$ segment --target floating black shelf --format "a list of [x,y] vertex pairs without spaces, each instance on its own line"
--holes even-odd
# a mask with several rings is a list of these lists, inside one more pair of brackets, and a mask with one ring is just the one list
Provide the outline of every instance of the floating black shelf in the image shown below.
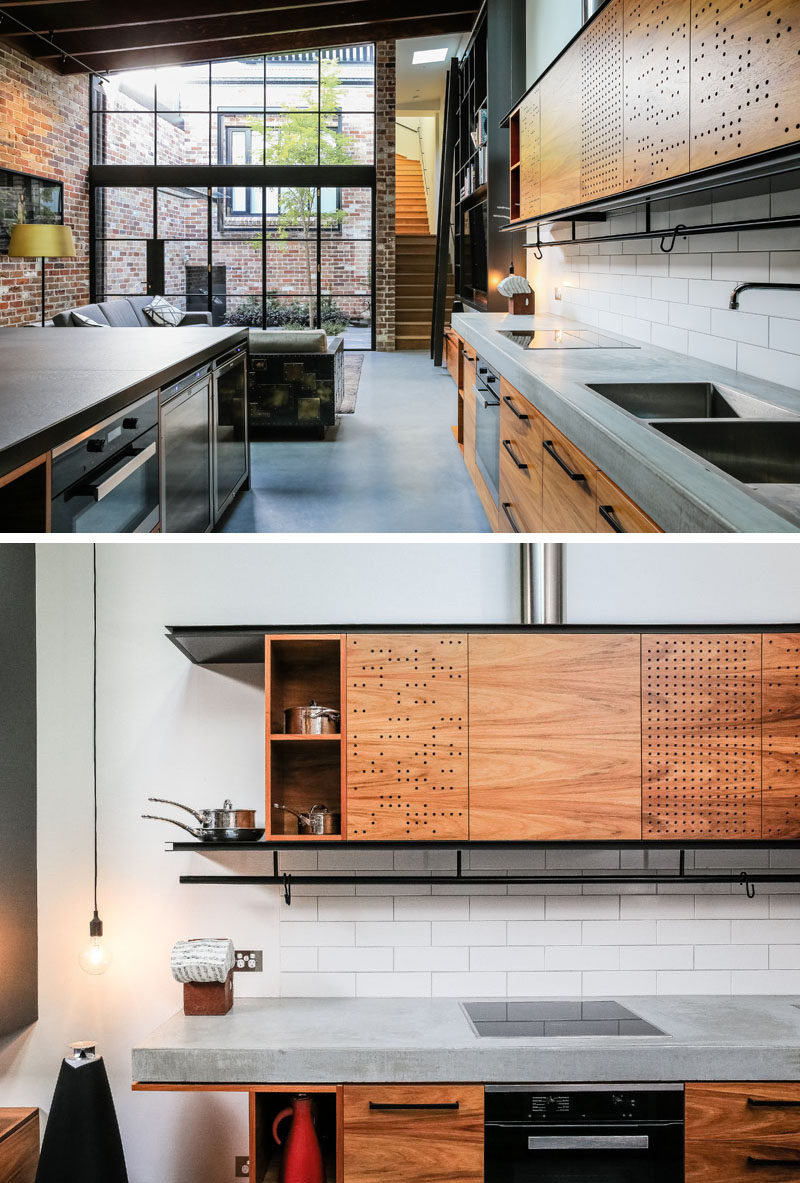
[[194,664],[209,666],[232,664],[264,664],[264,639],[267,634],[330,634],[436,632],[463,633],[510,633],[531,632],[579,634],[628,633],[654,634],[691,632],[718,633],[742,633],[799,632],[800,624],[718,624],[591,625],[535,625],[486,623],[452,624],[444,623],[432,624],[373,624],[331,623],[307,625],[222,625],[167,626],[166,637]]

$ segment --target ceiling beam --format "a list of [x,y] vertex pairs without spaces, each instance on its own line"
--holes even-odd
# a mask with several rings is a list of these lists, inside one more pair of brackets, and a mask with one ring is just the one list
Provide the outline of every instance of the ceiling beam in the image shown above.
[[[353,25],[342,25],[289,32],[255,34],[243,37],[237,35],[209,41],[199,41],[145,49],[105,50],[80,55],[90,69],[97,72],[171,65],[211,59],[233,58],[263,53],[282,52],[370,42],[428,36],[442,36],[469,31],[477,11],[468,1],[463,11],[445,15],[388,19]],[[71,60],[57,60],[50,56],[42,58],[34,38],[21,44],[29,54],[62,74],[81,73],[79,65]]]
[[[182,21],[169,21],[112,28],[54,33],[52,37],[58,48],[83,60],[94,54],[110,52],[162,49],[224,41],[234,37],[238,40],[253,37],[288,36],[317,29],[321,33],[346,26],[351,27],[375,25],[376,18],[375,5],[330,0],[318,6],[304,5],[267,13],[242,14],[232,21],[230,16]],[[468,25],[473,11],[471,0],[404,0],[401,11],[393,18],[392,9],[401,7],[387,2],[381,15],[384,20],[392,18],[408,21],[426,17],[433,19],[464,14]],[[57,61],[61,55],[42,45],[36,56],[42,62]]]
[[[232,19],[250,15],[287,12],[301,8],[313,8],[326,4],[329,0],[306,0],[300,5],[297,0],[234,0],[227,8],[222,0],[170,0],[169,4],[155,0],[142,0],[135,10],[115,8],[104,0],[32,0],[0,3],[0,10],[7,10],[10,16],[16,16],[33,30],[42,33],[123,28],[162,23],[220,18]],[[376,0],[349,0],[349,4],[362,4],[374,9]],[[392,15],[385,8],[379,15]]]

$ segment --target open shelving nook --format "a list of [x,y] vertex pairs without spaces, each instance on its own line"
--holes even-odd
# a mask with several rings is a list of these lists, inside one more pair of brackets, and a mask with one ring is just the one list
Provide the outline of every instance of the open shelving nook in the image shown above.
[[[344,701],[344,637],[339,634],[303,634],[265,637],[265,646],[266,824],[269,839],[303,841],[313,835],[299,835],[294,814],[276,808],[279,804],[296,813],[307,813],[314,805],[321,805],[340,818],[338,833],[315,837],[323,842],[340,841],[345,830],[345,763],[346,753],[342,705]],[[285,733],[284,712],[290,708],[309,705],[312,701],[339,712],[341,725],[337,734],[303,735]]]

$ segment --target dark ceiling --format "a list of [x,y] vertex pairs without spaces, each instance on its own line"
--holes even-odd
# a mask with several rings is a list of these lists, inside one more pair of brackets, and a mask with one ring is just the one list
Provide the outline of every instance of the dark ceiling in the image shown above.
[[316,0],[291,4],[274,0],[234,0],[225,7],[222,0],[130,0],[120,9],[108,0],[8,0],[0,6],[0,38],[58,73],[98,72],[291,50],[454,33],[470,30],[479,7],[478,0]]

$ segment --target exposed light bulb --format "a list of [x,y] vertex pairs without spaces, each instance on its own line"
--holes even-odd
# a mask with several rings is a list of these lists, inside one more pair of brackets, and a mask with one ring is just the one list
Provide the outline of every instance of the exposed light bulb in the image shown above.
[[96,910],[90,923],[90,942],[81,952],[79,956],[79,964],[84,971],[93,975],[100,975],[108,969],[111,959],[103,938],[103,924]]

